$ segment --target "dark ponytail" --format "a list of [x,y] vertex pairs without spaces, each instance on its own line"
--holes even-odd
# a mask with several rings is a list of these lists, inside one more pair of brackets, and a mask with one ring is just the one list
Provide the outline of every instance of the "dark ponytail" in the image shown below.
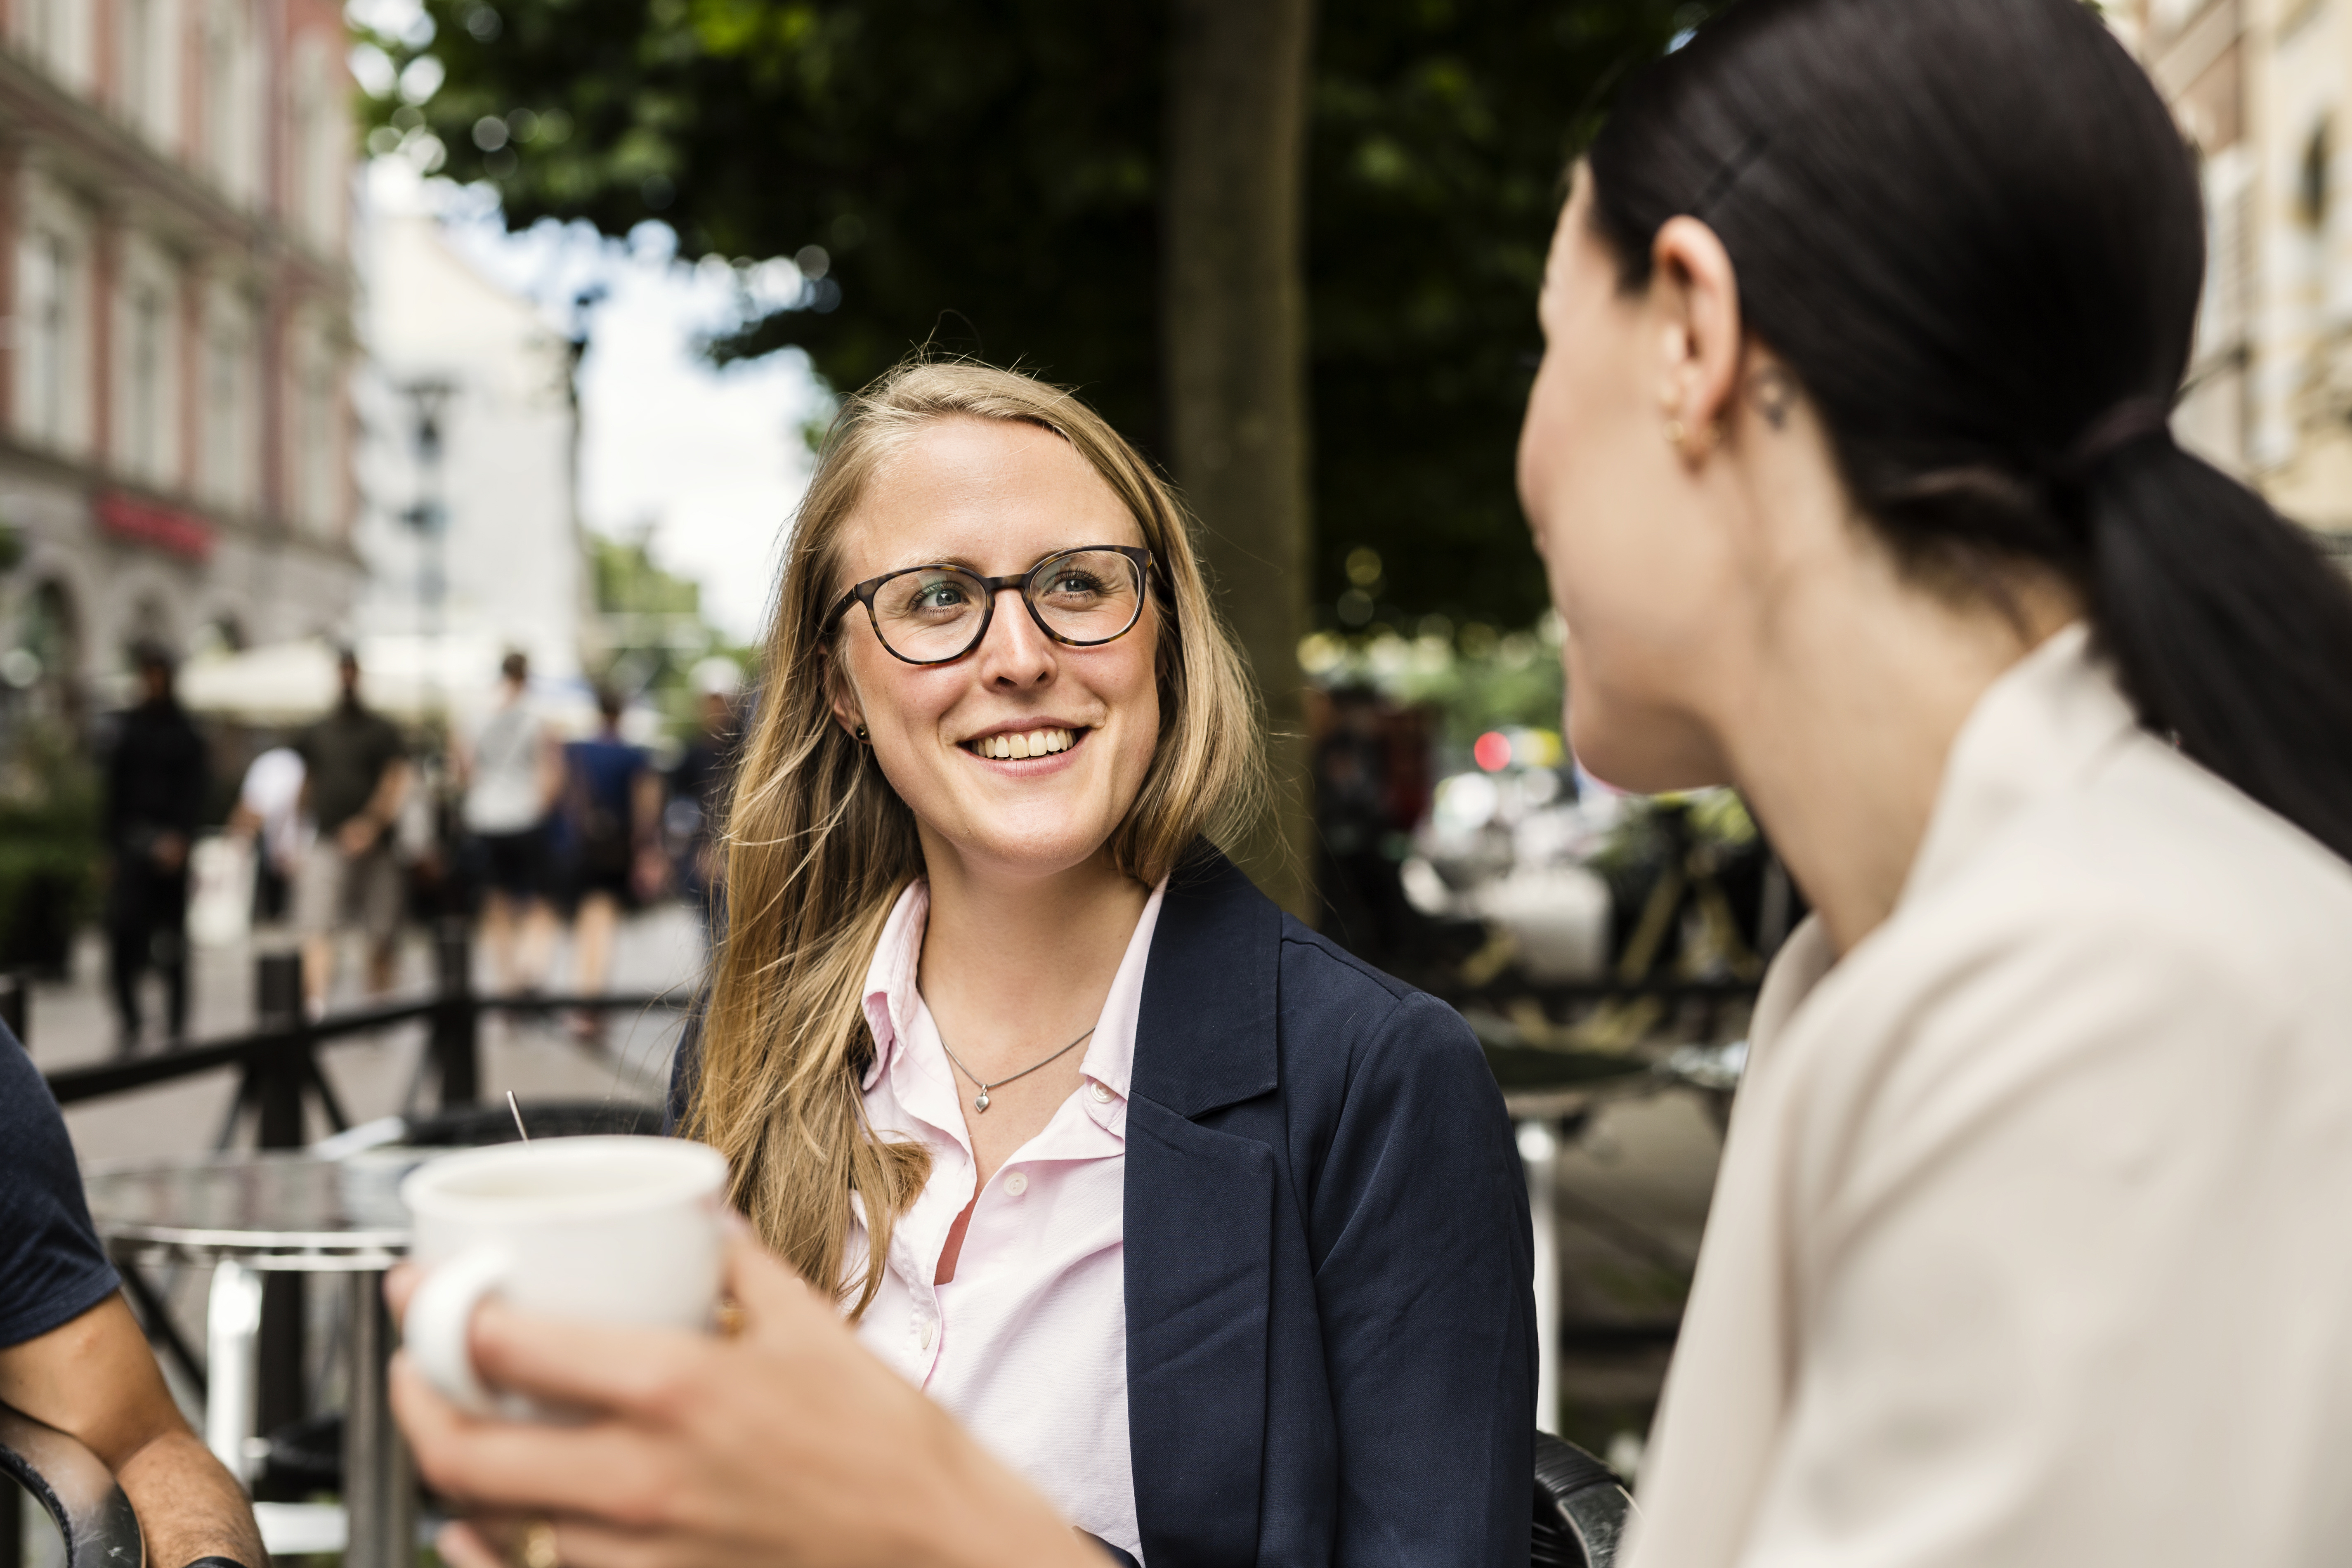
[[1654,235],[1669,216],[1690,213],[1714,227],[1734,260],[1746,322],[1791,369],[1822,415],[1855,500],[1908,565],[1948,581],[1997,582],[2000,563],[2031,560],[2074,583],[2144,725],[2346,858],[2352,858],[2352,584],[2260,498],[2175,444],[2161,419],[2186,372],[2203,273],[2203,223],[2193,163],[2152,84],[2082,0],[1743,0],[1632,87],[1591,151],[1595,222],[1630,289],[1646,284]]

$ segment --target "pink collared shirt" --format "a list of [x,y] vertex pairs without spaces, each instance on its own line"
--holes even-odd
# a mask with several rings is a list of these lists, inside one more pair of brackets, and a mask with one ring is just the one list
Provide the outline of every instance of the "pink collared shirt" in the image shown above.
[[[856,1331],[864,1343],[945,1408],[1044,1494],[1074,1524],[1141,1559],[1129,1455],[1123,1279],[1124,1126],[1144,973],[1165,886],[1152,893],[1133,932],[1083,1058],[1084,1082],[1039,1133],[1013,1153],[978,1196],[950,1283],[933,1285],[952,1223],[972,1199],[976,1165],[963,1119],[960,1089],[916,982],[929,906],[927,883],[919,879],[903,893],[881,936],[866,978],[865,1010],[877,1047],[863,1087],[866,1113],[877,1137],[919,1142],[932,1152],[932,1172],[923,1192],[894,1229],[884,1279]],[[855,1204],[847,1277],[863,1276],[867,1233]]]

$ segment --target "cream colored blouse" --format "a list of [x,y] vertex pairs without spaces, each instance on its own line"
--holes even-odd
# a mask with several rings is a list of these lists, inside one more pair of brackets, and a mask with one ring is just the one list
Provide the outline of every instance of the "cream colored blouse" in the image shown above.
[[2079,625],[2058,634],[1989,689],[1956,740],[1933,817],[1894,915],[1841,960],[1809,921],[1775,961],[1760,1000],[1683,1331],[1643,1474],[1633,1568],[2254,1567],[2352,1563],[2352,868],[2143,731]]

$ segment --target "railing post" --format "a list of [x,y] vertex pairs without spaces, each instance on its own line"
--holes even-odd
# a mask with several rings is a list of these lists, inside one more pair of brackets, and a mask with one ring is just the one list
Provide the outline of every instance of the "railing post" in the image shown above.
[[[257,1146],[263,1149],[299,1148],[304,1143],[300,1099],[303,1081],[298,1049],[278,1053],[275,1060],[255,1068],[259,1114]],[[300,956],[291,952],[265,952],[257,959],[256,991],[257,1028],[270,1030],[299,1026],[303,1019]]]
[[28,1031],[29,984],[23,975],[13,973],[0,973],[0,1023],[29,1049]]
[[440,1077],[440,1102],[443,1109],[473,1104],[478,1100],[478,1024],[470,979],[472,935],[463,917],[448,917],[440,921],[436,932],[436,968],[440,1003],[434,1016],[431,1047]]
[[[258,1355],[257,1430],[266,1436],[308,1414],[303,1382],[305,1314],[303,1276],[298,1272],[272,1270],[262,1275]],[[250,1068],[257,1107],[257,1147],[263,1151],[298,1149],[305,1142],[301,1098],[310,1041],[301,1040]],[[264,1030],[300,1027],[304,1020],[299,954],[275,952],[258,956],[256,979],[257,1025]],[[248,1473],[259,1475],[258,1461]]]

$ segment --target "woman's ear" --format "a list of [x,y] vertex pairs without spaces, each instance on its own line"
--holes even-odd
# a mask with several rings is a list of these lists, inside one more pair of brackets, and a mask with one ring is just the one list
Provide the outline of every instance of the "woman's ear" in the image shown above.
[[1695,461],[1710,451],[1731,418],[1742,357],[1742,327],[1736,274],[1727,249],[1713,230],[1696,218],[1678,215],[1661,226],[1654,245],[1653,303],[1663,318],[1660,402],[1670,429],[1678,425],[1685,435],[1676,444]]
[[830,708],[837,721],[853,739],[863,740],[867,732],[862,709],[840,663],[832,657],[829,650],[820,650]]

